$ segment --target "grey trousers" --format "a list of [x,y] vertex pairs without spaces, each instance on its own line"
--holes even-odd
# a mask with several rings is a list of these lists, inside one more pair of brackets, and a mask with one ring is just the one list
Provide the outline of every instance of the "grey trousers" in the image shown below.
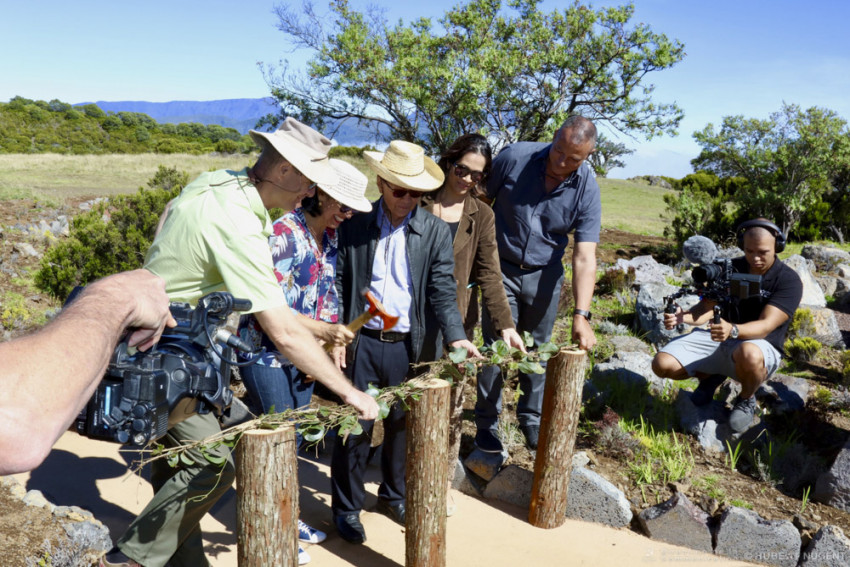
[[[564,271],[560,262],[535,270],[524,270],[513,264],[503,261],[501,265],[503,282],[517,332],[529,331],[538,345],[550,340],[558,306]],[[479,373],[475,411],[477,429],[494,429],[503,405],[501,397],[504,378],[499,367],[489,365]],[[545,374],[519,374],[519,383],[521,391],[517,407],[517,419],[521,425],[539,425],[545,381]],[[485,305],[482,312],[482,330],[485,344],[489,345],[501,338],[493,325]]]

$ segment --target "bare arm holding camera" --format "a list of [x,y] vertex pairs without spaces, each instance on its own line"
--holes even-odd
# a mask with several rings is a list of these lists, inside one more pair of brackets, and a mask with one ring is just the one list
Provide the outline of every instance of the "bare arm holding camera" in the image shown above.
[[0,356],[3,366],[0,383],[5,395],[0,399],[0,475],[30,470],[39,465],[88,400],[105,372],[116,343],[125,329],[135,328],[129,338],[130,344],[144,350],[157,342],[165,326],[174,326],[163,281],[144,269],[113,275],[93,283],[52,322],[38,332],[0,345]]
[[687,311],[683,311],[681,308],[677,308],[676,313],[664,313],[664,324],[666,329],[670,330],[680,324],[684,324],[692,326],[699,326],[704,325],[710,321],[713,315],[713,308],[718,302],[703,300]]

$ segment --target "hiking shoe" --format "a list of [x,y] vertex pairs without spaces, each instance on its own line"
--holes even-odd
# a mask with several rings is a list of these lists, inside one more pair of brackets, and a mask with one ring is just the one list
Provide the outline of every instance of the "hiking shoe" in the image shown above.
[[705,378],[699,380],[699,384],[691,394],[691,402],[696,406],[704,406],[713,400],[715,392],[720,385],[726,380],[726,376],[718,374],[713,374]]
[[302,542],[317,544],[323,542],[328,535],[324,532],[311,527],[299,519],[298,522],[298,539]]
[[141,567],[141,565],[129,558],[116,547],[114,547],[101,558],[99,563],[99,567]]
[[527,447],[532,450],[536,450],[538,448],[539,430],[540,429],[538,425],[524,425],[519,427],[525,438]]
[[299,545],[298,554],[298,565],[304,565],[310,562],[311,558],[307,552]]
[[484,452],[491,453],[502,453],[504,449],[502,443],[499,439],[494,430],[490,429],[478,429],[474,441],[477,448]]
[[749,428],[753,423],[755,412],[757,405],[754,395],[748,398],[742,400],[739,395],[735,401],[733,408],[728,421],[731,430],[736,433],[741,433]]

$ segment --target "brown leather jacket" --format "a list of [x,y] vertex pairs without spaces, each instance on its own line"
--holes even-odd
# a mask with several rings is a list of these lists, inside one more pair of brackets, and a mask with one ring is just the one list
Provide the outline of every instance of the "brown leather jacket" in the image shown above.
[[[462,214],[453,246],[454,252],[454,275],[457,285],[458,305],[468,337],[472,340],[472,330],[478,320],[477,294],[473,295],[475,288],[468,288],[469,282],[476,282],[481,291],[481,298],[491,315],[496,331],[515,327],[503,285],[495,235],[494,213],[490,207],[468,194],[465,200]],[[433,214],[436,192],[424,195],[421,203],[424,208]]]

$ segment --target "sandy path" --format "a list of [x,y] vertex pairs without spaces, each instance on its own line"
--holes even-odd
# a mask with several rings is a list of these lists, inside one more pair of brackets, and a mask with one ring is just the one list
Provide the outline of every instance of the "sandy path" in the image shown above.
[[[527,512],[517,507],[480,500],[455,491],[452,495],[459,511],[448,520],[447,565],[468,567],[509,565],[520,567],[543,566],[623,566],[663,564],[696,566],[705,565],[748,565],[653,541],[627,530],[617,530],[599,525],[569,520],[557,529],[545,530],[532,527],[526,520]],[[39,489],[56,505],[78,505],[89,510],[110,529],[113,539],[117,538],[151,497],[152,491],[146,479],[127,475],[127,455],[118,452],[118,445],[88,439],[69,432],[62,437],[44,464],[33,472],[15,476],[30,489]],[[373,512],[379,470],[370,466],[366,510],[361,517],[369,538],[364,546],[355,546],[342,541],[330,527],[329,456],[324,453],[316,458],[302,458],[300,463],[302,520],[329,533],[328,541],[321,545],[307,546],[314,566],[340,566],[399,567],[404,565],[404,530],[385,517]],[[207,553],[214,567],[236,567],[235,491],[231,490],[202,521],[207,543]]]

